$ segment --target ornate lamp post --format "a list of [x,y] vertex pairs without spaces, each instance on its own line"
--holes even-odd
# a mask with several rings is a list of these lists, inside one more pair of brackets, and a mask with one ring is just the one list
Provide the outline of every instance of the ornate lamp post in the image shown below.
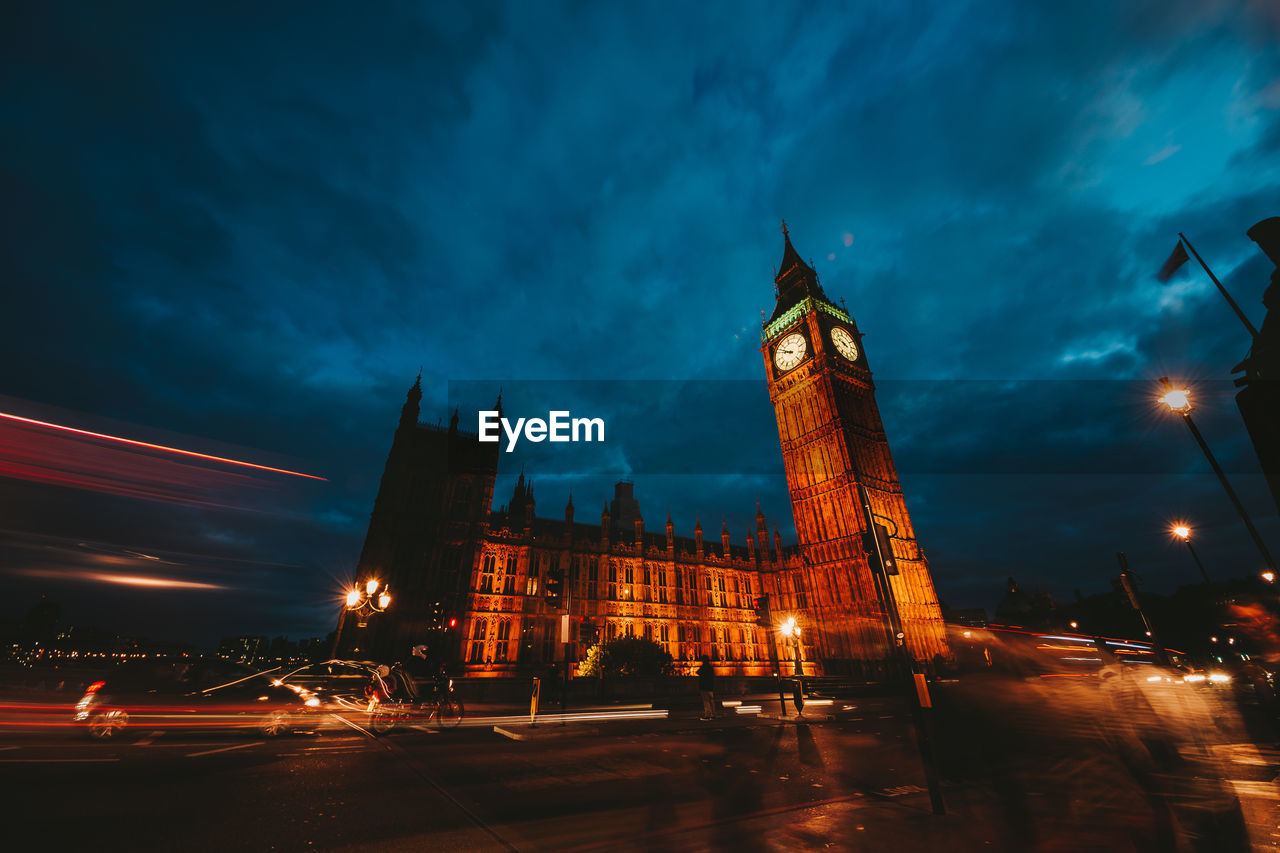
[[794,665],[794,675],[799,676],[803,675],[802,668],[801,630],[794,617],[789,617],[779,628],[788,645],[792,646]]
[[391,600],[389,588],[376,579],[371,578],[362,586],[353,586],[346,595],[334,641],[331,657],[337,658],[341,636],[348,614],[354,612],[358,620],[357,626],[361,628],[367,627],[369,616],[374,613],[382,613],[389,607]]

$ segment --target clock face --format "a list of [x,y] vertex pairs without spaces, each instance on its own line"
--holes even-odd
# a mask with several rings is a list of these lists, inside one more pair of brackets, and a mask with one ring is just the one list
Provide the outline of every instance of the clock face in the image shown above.
[[775,351],[775,363],[780,370],[787,371],[799,364],[806,352],[807,346],[805,338],[800,333],[792,333],[783,338]]
[[859,351],[856,343],[852,335],[843,327],[836,326],[831,330],[830,335],[832,341],[836,349],[842,356],[850,361],[856,361],[859,355]]

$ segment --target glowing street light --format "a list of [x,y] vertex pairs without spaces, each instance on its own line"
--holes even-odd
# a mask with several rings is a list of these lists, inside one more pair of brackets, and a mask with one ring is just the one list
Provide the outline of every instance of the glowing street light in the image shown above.
[[1191,417],[1192,405],[1190,399],[1190,392],[1184,388],[1174,388],[1167,377],[1161,377],[1160,382],[1164,392],[1158,399],[1169,408],[1170,412],[1181,416],[1198,444],[1244,523],[1250,535],[1264,560],[1267,570],[1274,573],[1277,565],[1266,547],[1242,504]]
[[1185,543],[1203,578],[1206,585],[1210,583],[1207,573],[1196,551],[1191,542],[1191,528],[1187,525],[1183,523],[1175,523],[1170,530],[1171,534]]
[[793,650],[794,668],[794,675],[802,676],[801,631],[794,617],[789,617],[780,627],[780,631]]
[[1188,414],[1193,410],[1189,398],[1189,391],[1186,389],[1170,389],[1165,394],[1158,398],[1160,402],[1168,406],[1172,412],[1180,414]]
[[1271,571],[1265,571],[1261,574],[1261,578],[1268,583],[1274,583],[1276,576],[1275,572]]
[[353,585],[346,593],[330,657],[336,658],[340,647],[340,639],[349,612],[354,612],[358,619],[357,625],[361,628],[367,627],[369,616],[374,613],[383,613],[389,606],[392,599],[388,588],[375,578],[369,578],[362,588],[358,585]]

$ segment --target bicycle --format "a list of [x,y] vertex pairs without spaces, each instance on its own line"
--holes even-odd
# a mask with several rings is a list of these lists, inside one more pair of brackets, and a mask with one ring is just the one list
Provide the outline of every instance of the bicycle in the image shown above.
[[[433,721],[441,729],[458,727],[465,713],[463,703],[454,695],[452,679],[438,681],[433,690],[432,698],[424,702],[417,701],[417,689],[411,677],[398,666],[385,676],[380,672],[375,672],[372,677],[368,713],[369,726],[375,735],[385,734],[400,726],[415,720],[427,725]],[[392,678],[395,687],[387,683],[388,678]]]

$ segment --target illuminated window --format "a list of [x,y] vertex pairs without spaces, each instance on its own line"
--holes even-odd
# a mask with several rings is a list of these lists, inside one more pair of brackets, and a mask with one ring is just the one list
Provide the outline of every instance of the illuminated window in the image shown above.
[[507,620],[502,620],[497,627],[496,661],[507,661],[510,631],[510,622]]
[[796,596],[798,607],[802,608],[807,607],[807,597],[804,588],[802,576],[797,573],[793,578],[793,585]]

